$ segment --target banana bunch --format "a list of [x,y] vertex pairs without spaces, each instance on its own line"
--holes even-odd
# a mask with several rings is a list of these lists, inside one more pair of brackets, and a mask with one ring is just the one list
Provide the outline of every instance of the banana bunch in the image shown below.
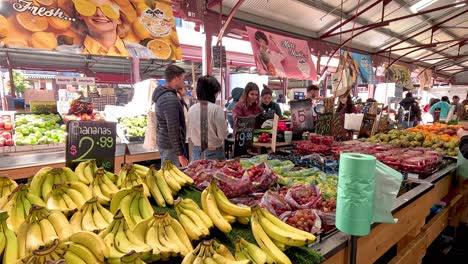
[[256,264],[275,263],[273,259],[260,248],[257,245],[250,243],[241,237],[238,236],[236,239],[235,248],[235,256],[236,260],[251,260],[253,264]]
[[72,170],[66,167],[58,168],[44,167],[39,170],[32,179],[30,186],[30,192],[34,194],[44,200],[45,200],[50,191],[53,189],[53,185],[58,183],[78,181],[78,178]]
[[[246,264],[253,263],[249,260],[236,260],[225,246],[220,244],[213,240],[204,240],[191,252],[184,257],[182,264],[193,264],[197,263],[216,264]],[[220,248],[225,250],[220,252]]]
[[141,254],[134,251],[131,251],[123,256],[119,259],[109,259],[107,262],[107,264],[145,264],[145,263],[141,258]]
[[48,246],[53,243],[55,239],[63,240],[68,239],[73,232],[73,230],[67,219],[61,211],[52,211],[42,206],[36,205],[32,205],[30,212],[25,221],[20,226],[17,232],[18,242],[18,254],[21,259],[41,247]]
[[97,169],[97,165],[95,160],[87,160],[89,161],[84,161],[79,163],[75,169],[75,173],[79,181],[87,185],[88,185],[92,182],[94,174]]
[[92,192],[90,188],[85,184],[81,182],[77,181],[67,182],[58,183],[53,185],[53,189],[47,194],[45,199],[47,204],[47,207],[52,210],[58,210],[66,212],[73,211],[81,208],[86,202],[88,200],[92,198]]
[[81,209],[76,212],[70,219],[70,223],[73,227],[75,231],[85,231],[98,232],[103,230],[107,228],[113,219],[113,214],[101,205],[95,197],[93,197],[84,204]]
[[21,224],[25,221],[26,218],[29,213],[32,204],[40,205],[41,206],[45,206],[44,201],[37,196],[29,192],[27,185],[23,184],[19,184],[9,195],[0,198],[0,210],[7,211],[10,216],[7,220],[7,224],[12,230],[16,232]]
[[184,256],[193,250],[193,248],[189,238],[181,224],[177,220],[173,218],[166,212],[161,214],[154,214],[152,218],[147,219],[141,222],[135,227],[133,231],[137,238],[143,241],[153,248],[153,254],[150,260],[152,261],[156,261],[160,259],[164,261],[169,259],[172,256],[180,255]]
[[13,180],[12,180],[5,176],[0,176],[0,198],[6,196],[12,192],[16,187],[18,184]]
[[[33,251],[15,262],[18,264],[27,264],[32,263],[43,264],[57,261],[63,258],[64,252],[65,254],[64,248],[60,247],[60,243],[58,239],[54,239],[49,245],[43,246]],[[13,261],[9,263],[14,263]]]
[[213,223],[211,219],[192,199],[186,198],[187,199],[178,198],[175,202],[175,210],[177,214],[179,221],[183,227],[187,234],[191,240],[199,240],[203,237],[207,237],[210,233],[209,229],[213,227]]
[[71,235],[69,240],[61,244],[59,248],[63,248],[64,252],[63,256],[67,263],[98,264],[103,264],[109,256],[110,252],[109,248],[102,238],[94,233],[85,231],[80,231]]
[[99,235],[102,238],[109,248],[108,262],[114,263],[121,259],[122,257],[131,252],[134,251],[141,254],[141,258],[145,260],[150,258],[152,254],[159,254],[159,252],[154,252],[151,246],[147,245],[144,241],[137,236],[137,234],[130,229],[121,211],[119,209],[114,216],[113,220],[107,228],[102,231]]
[[90,186],[91,186],[93,194],[98,200],[102,205],[109,205],[111,198],[111,196],[118,192],[119,190],[117,186],[107,177],[106,172],[105,170],[100,168],[101,169],[97,169],[94,175],[94,179],[92,181]]
[[232,229],[231,224],[237,221],[243,224],[247,224],[251,215],[251,211],[250,207],[236,205],[230,202],[224,193],[217,186],[216,181],[212,181],[210,185],[202,192],[201,196],[201,200],[203,211],[205,211],[211,219],[216,227],[220,230],[225,233],[229,233]]
[[121,170],[117,179],[117,184],[116,182],[117,187],[122,189],[127,188],[131,188],[137,185],[143,185],[144,191],[145,196],[150,196],[149,190],[145,182],[146,174],[149,169],[141,165],[133,164],[126,164]]
[[253,235],[259,246],[277,263],[292,263],[283,252],[286,248],[286,246],[303,246],[314,242],[316,238],[312,234],[293,227],[285,223],[266,210],[257,206],[253,208],[251,227]]
[[7,212],[3,211],[0,214],[0,252],[2,263],[14,263],[18,258],[18,241],[16,235],[7,225],[6,221],[9,216]]
[[110,207],[110,211],[113,215],[120,209],[125,218],[125,219],[128,224],[132,229],[140,222],[151,217],[154,211],[150,203],[148,198],[144,194],[144,185],[140,184],[132,187],[128,189],[123,189],[116,193],[113,197],[111,201]]

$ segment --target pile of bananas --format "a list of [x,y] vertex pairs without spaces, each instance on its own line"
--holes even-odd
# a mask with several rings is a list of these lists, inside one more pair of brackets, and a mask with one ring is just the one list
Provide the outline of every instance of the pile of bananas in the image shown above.
[[234,204],[230,202],[224,193],[218,187],[216,181],[212,181],[210,185],[202,192],[201,197],[202,208],[207,214],[211,219],[215,226],[220,230],[225,233],[229,233],[232,229],[231,224],[237,221],[242,224],[248,224],[251,215],[251,211],[250,207],[240,206]]
[[101,205],[95,197],[94,197],[89,200],[71,217],[70,222],[76,232],[81,230],[85,231],[98,232],[103,230],[107,228],[113,219],[113,214],[108,210]]
[[285,223],[263,208],[257,206],[253,208],[251,226],[253,235],[260,248],[272,258],[275,262],[279,263],[290,264],[291,262],[289,258],[283,253],[287,246],[302,246],[313,243],[315,240],[315,236],[310,233],[295,228]]
[[65,240],[69,238],[73,233],[73,229],[72,227],[63,213],[59,211],[52,211],[42,206],[36,205],[32,205],[30,212],[25,221],[20,226],[17,232],[18,244],[18,255],[21,259],[41,247],[45,247],[51,245],[56,239]]
[[187,199],[178,198],[175,202],[175,209],[178,218],[181,224],[191,240],[200,240],[201,238],[209,236],[210,232],[209,229],[213,227],[213,223],[211,219],[192,199],[186,198]]
[[93,181],[94,176],[98,170],[102,170],[108,178],[108,179],[114,183],[116,182],[117,178],[117,177],[114,173],[106,171],[101,168],[97,168],[97,165],[95,160],[87,160],[89,161],[84,161],[79,163],[75,169],[75,173],[78,178],[79,181],[87,185],[90,185]]
[[173,205],[174,201],[173,196],[184,186],[193,184],[194,180],[179,170],[176,166],[172,165],[169,161],[165,161],[161,169],[157,170],[153,167],[150,168],[146,176],[146,182],[158,206],[162,207],[166,207],[166,204]]
[[112,195],[113,195],[119,191],[119,189],[114,183],[108,176],[106,171],[101,168],[96,170],[94,174],[94,178],[91,183],[92,192],[93,194],[102,205],[109,205]]
[[137,238],[152,247],[153,253],[151,261],[156,261],[160,259],[164,261],[169,259],[172,256],[180,255],[185,256],[194,249],[193,248],[189,238],[181,224],[166,212],[161,214],[155,214],[150,218],[143,221],[138,224],[133,231]]
[[67,182],[57,183],[53,185],[53,189],[45,196],[45,200],[49,209],[62,211],[66,213],[80,209],[86,202],[88,200],[92,198],[92,194],[91,190],[88,186],[81,182],[77,181],[73,181],[71,182]]
[[12,192],[17,186],[18,184],[14,181],[5,176],[0,176],[0,198],[6,196]]
[[249,260],[236,260],[229,250],[223,245],[218,243],[213,240],[204,240],[191,252],[184,257],[182,264],[202,263],[215,264],[248,264],[253,262]]
[[90,232],[81,231],[71,235],[68,241],[56,239],[49,245],[43,246],[26,255],[17,262],[15,263],[48,263],[48,261],[52,261],[54,263],[61,263],[61,259],[65,263],[97,264],[104,264],[109,254],[109,249],[102,238],[95,234]]
[[144,243],[144,240],[140,239],[136,233],[130,229],[121,211],[120,210],[115,213],[113,220],[107,228],[102,231],[99,235],[102,238],[109,248],[108,261],[112,263],[118,263],[121,258],[133,251],[140,254],[143,260],[149,260],[153,256],[157,256],[158,252],[154,252],[153,248],[147,244]]
[[8,213],[3,211],[0,214],[0,252],[2,263],[15,263],[18,257],[18,242],[17,238],[15,234],[7,225],[6,221],[8,217]]
[[257,245],[250,243],[241,237],[237,237],[236,239],[235,248],[235,259],[238,260],[248,260],[252,261],[253,264],[275,263],[273,259],[260,248]]
[[7,224],[12,230],[16,232],[21,224],[25,221],[26,218],[29,213],[32,204],[40,205],[41,206],[45,206],[44,201],[37,196],[29,192],[27,185],[19,184],[9,195],[3,196],[0,200],[0,210],[6,211],[10,217],[7,220]]
[[56,184],[66,182],[71,182],[78,181],[78,178],[72,170],[66,167],[58,168],[44,167],[39,170],[32,179],[30,186],[30,192],[44,200],[47,200],[49,192],[53,189],[53,185]]
[[120,209],[125,219],[128,224],[132,229],[140,222],[151,217],[154,211],[148,199],[144,194],[144,184],[139,184],[141,185],[136,185],[128,189],[123,189],[116,193],[113,197],[110,206],[110,211],[113,215]]
[[147,167],[141,165],[133,164],[127,164],[123,166],[119,174],[116,183],[117,187],[122,189],[127,188],[131,188],[135,186],[143,184],[145,196],[150,196],[149,190],[145,182],[146,176],[149,170]]

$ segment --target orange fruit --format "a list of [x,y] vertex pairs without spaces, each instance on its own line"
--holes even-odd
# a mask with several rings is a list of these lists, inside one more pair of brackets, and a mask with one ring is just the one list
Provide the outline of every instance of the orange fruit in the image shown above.
[[147,46],[154,54],[158,59],[168,59],[170,58],[172,54],[172,50],[169,44],[166,42],[162,40],[158,39],[155,39],[148,42]]
[[[48,17],[48,22],[51,27],[57,30],[63,30],[68,29],[71,25],[71,21],[69,20],[64,19],[56,17]],[[65,13],[63,14],[67,17],[69,16]]]
[[6,38],[2,41],[8,46],[21,47],[29,47],[29,46],[26,40],[11,38]]
[[35,0],[39,5],[44,6],[50,6],[54,4],[55,4],[56,1],[54,0]]
[[133,31],[136,36],[141,40],[148,38],[151,38],[151,34],[149,32],[142,23],[140,19],[137,19],[133,22],[132,27]]
[[4,38],[8,36],[8,23],[7,19],[4,16],[0,15],[0,38]]
[[31,46],[38,49],[53,50],[57,47],[57,40],[55,34],[51,32],[37,32],[33,34],[32,35],[30,41],[31,42]]
[[67,36],[73,38],[73,44],[80,44],[82,43],[82,39],[83,37],[81,36],[76,32],[72,30],[68,30],[59,34],[62,35]]
[[36,32],[45,31],[48,27],[48,21],[46,17],[41,17],[32,15],[30,12],[22,12],[16,14],[16,18],[19,24],[24,28],[32,32]]

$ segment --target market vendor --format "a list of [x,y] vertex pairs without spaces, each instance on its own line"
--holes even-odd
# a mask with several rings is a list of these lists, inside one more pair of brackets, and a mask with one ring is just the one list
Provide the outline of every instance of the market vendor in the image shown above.
[[122,39],[127,36],[131,24],[120,8],[118,3],[112,0],[93,0],[83,1],[71,0],[69,4],[73,3],[72,8],[72,17],[76,19],[74,25],[76,32],[82,33],[84,39],[81,44],[67,45],[59,45],[56,49],[61,52],[80,54],[87,54],[111,56],[140,57],[138,58],[155,58],[154,53],[146,47],[137,43],[131,43]]
[[239,101],[235,106],[232,112],[233,112],[234,127],[237,121],[237,117],[243,117],[256,116],[264,112],[260,106],[259,101],[259,87],[254,82],[249,82],[246,86],[242,95]]
[[[191,154],[192,161],[203,159],[214,160],[224,160],[225,158],[223,146],[227,133],[227,123],[225,119],[223,109],[216,103],[216,99],[221,90],[221,86],[217,80],[217,79],[211,76],[201,76],[197,82],[197,91],[196,89],[197,98],[200,102],[191,107],[188,113],[187,138],[193,143],[192,156]],[[201,130],[202,124],[201,115],[202,108],[201,103],[206,102],[205,112],[207,120],[207,149],[202,151],[202,135]]]
[[282,112],[280,106],[276,103],[272,101],[272,90],[270,89],[265,85],[264,84],[264,88],[261,93],[261,101],[262,99],[261,107],[263,108],[265,115],[266,113],[266,118],[270,119],[274,118],[274,117],[275,112],[279,117],[282,117]]

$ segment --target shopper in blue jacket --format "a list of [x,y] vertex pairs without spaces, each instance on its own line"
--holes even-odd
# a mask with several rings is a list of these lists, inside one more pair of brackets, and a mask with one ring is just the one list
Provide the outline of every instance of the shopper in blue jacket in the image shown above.
[[449,99],[447,96],[443,96],[441,99],[441,101],[435,104],[430,108],[429,112],[432,114],[434,114],[436,108],[440,108],[440,118],[443,119],[447,118],[449,112],[451,108],[451,104],[449,103]]

